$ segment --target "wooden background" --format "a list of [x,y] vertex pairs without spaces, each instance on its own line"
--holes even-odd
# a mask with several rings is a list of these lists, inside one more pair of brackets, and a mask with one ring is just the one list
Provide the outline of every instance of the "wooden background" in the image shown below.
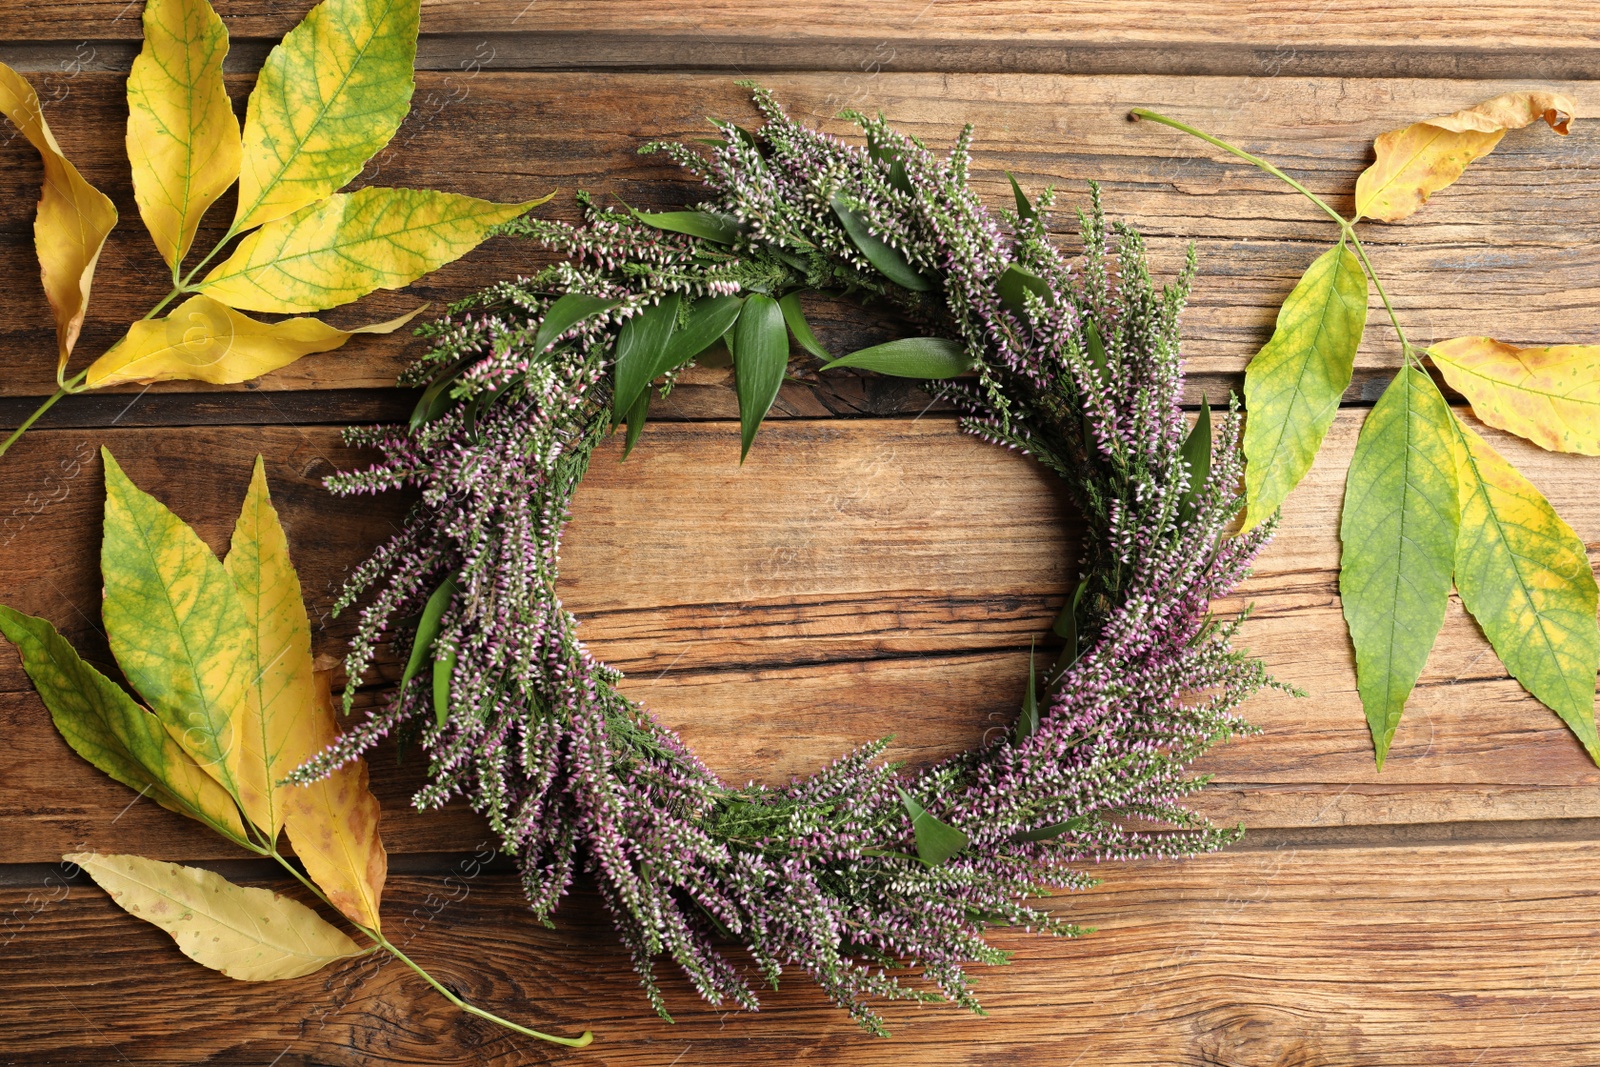
[[[1214,752],[1202,809],[1252,831],[1224,855],[1106,869],[1104,886],[1051,905],[1101,932],[1073,943],[999,932],[1015,963],[979,974],[987,1019],[942,1006],[890,1009],[893,1040],[867,1038],[797,978],[753,1016],[706,1008],[679,979],[666,986],[676,1026],[652,1016],[592,894],[580,888],[549,931],[528,919],[507,866],[473,862],[488,834],[470,811],[410,811],[420,767],[386,749],[372,761],[392,863],[385,914],[413,954],[466,996],[531,1026],[599,1035],[581,1054],[545,1047],[458,1015],[402,968],[357,964],[291,982],[241,985],[185,962],[168,939],[53,865],[82,847],[209,863],[240,880],[287,890],[283,879],[95,772],[57,738],[9,648],[0,656],[0,1064],[701,1064],[1354,1065],[1571,1065],[1600,1063],[1600,775],[1556,719],[1523,694],[1455,603],[1381,775],[1374,771],[1336,596],[1337,520],[1343,477],[1362,416],[1398,361],[1392,331],[1374,316],[1342,414],[1314,471],[1286,506],[1282,532],[1228,612],[1256,602],[1243,641],[1311,699],[1263,696],[1246,708],[1262,733]],[[1030,189],[1056,181],[1078,205],[1086,178],[1103,182],[1108,207],[1148,235],[1158,270],[1170,274],[1193,239],[1203,267],[1186,325],[1190,401],[1235,387],[1294,279],[1331,237],[1311,207],[1263,175],[1163,128],[1124,121],[1130,105],[1162,109],[1272,158],[1344,211],[1376,133],[1517,87],[1551,83],[1594,109],[1600,5],[1574,2],[1547,13],[1507,0],[1408,8],[1365,2],[922,0],[661,3],[425,0],[418,93],[410,120],[361,179],[512,199],[560,189],[548,211],[569,217],[574,189],[614,192],[640,208],[676,207],[693,194],[676,171],[633,151],[643,139],[702,133],[704,116],[752,117],[737,77],[756,77],[828,129],[841,106],[883,111],[936,147],[977,123],[976,185],[998,202],[1008,168]],[[889,731],[901,757],[932,760],[1015,715],[1028,649],[1061,603],[1074,529],[1063,501],[1028,463],[957,434],[947,413],[905,384],[845,377],[786,391],[743,470],[726,374],[700,371],[666,403],[627,466],[604,449],[579,495],[566,550],[566,596],[598,653],[629,673],[628,685],[729,777],[778,781]],[[340,654],[351,621],[326,617],[340,578],[394,527],[405,502],[332,500],[319,480],[357,460],[337,442],[340,425],[401,417],[412,400],[391,385],[419,342],[368,337],[242,388],[168,386],[70,398],[0,464],[0,596],[105,657],[98,629],[99,445],[221,547],[259,451],[289,530],[324,656]],[[1514,343],[1600,342],[1600,126],[1581,120],[1566,140],[1541,129],[1516,133],[1412,221],[1366,233],[1414,341],[1485,332]],[[0,57],[32,77],[63,147],[124,215],[102,259],[80,360],[98,353],[163,293],[160,263],[141,231],[121,150],[122,80],[137,46],[139,4],[116,0],[5,0]],[[53,336],[29,245],[40,164],[18,139],[0,152],[0,425],[15,425],[51,387]],[[1592,547],[1600,551],[1600,461],[1549,454],[1491,433]],[[402,294],[378,294],[336,319],[369,321],[538,266],[529,247],[500,239]],[[308,0],[218,0],[233,35],[238,107],[266,49],[309,8]],[[836,351],[893,335],[894,324],[819,305],[817,330]]]

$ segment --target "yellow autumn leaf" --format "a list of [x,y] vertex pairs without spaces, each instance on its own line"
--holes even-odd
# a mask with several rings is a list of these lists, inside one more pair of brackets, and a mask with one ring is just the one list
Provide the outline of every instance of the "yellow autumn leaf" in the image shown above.
[[282,217],[324,198],[357,175],[373,155],[388,143],[408,112],[413,92],[420,0],[322,0],[269,54],[249,97],[243,134],[244,154],[233,234]]
[[340,306],[375,290],[399,288],[480,245],[493,228],[548,200],[549,196],[516,204],[499,204],[467,196],[424,190],[369,187],[349,194],[336,194],[266,225],[244,238],[228,259],[214,268],[197,288],[222,303],[246,310],[273,313],[313,312]]
[[34,226],[35,244],[40,261],[43,286],[54,316],[58,341],[58,368],[64,368],[79,335],[89,300],[94,270],[104,241],[118,219],[115,207],[107,197],[89,184],[64,155],[45,121],[38,98],[27,81],[10,67],[0,62],[0,109],[43,157],[44,178]]
[[244,810],[264,814],[258,824],[275,840],[285,820],[288,788],[277,783],[316,750],[310,744],[317,697],[312,661],[309,626],[298,578],[290,561],[287,540],[269,496],[262,457],[257,456],[250,484],[223,565],[232,582],[246,622],[243,640],[248,678],[243,705],[235,709],[232,718],[237,763],[250,771],[239,775]]
[[240,981],[268,981],[300,977],[315,972],[330,963],[361,954],[363,950],[345,934],[299,902],[262,888],[236,886],[211,871],[131,855],[74,853],[62,858],[82,868],[124,910],[167,931],[186,957]]
[[1474,413],[1488,425],[1519,435],[1549,450],[1600,456],[1600,346],[1572,345],[1520,348],[1486,337],[1460,337],[1441,342],[1426,350],[1450,386],[1470,400]]
[[1566,134],[1576,106],[1563,94],[1544,91],[1523,91],[1505,94],[1460,111],[1384,133],[1374,141],[1376,160],[1358,177],[1355,200],[1357,216],[1391,223],[1412,215],[1435,192],[1455,182],[1473,161],[1491,152],[1507,130],[1522,128],[1542,118],[1559,134]]
[[144,45],[132,66],[127,85],[129,112],[126,141],[139,211],[160,253],[175,273],[193,242],[203,212],[239,177],[241,153],[240,130],[223,82],[223,62],[230,46],[226,28],[207,0],[148,0],[143,13]]
[[260,323],[202,294],[185,301],[165,317],[133,323],[125,337],[88,367],[86,382],[91,387],[180,379],[224,384],[246,381],[286,366],[303,356],[338,349],[356,334],[385,334],[402,327],[428,305],[392,320],[344,331],[312,318],[295,318],[272,324]]
[[[308,874],[327,895],[329,902],[355,923],[373,930],[380,929],[380,902],[387,871],[387,857],[379,835],[379,804],[369,789],[367,764],[358,758],[314,782],[288,789],[286,833]],[[316,702],[304,715],[308,756],[334,742],[338,736],[329,671],[316,673]]]

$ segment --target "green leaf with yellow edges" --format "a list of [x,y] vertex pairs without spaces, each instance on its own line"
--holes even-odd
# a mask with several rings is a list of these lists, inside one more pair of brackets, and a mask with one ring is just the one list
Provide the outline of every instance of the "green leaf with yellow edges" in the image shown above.
[[356,334],[385,334],[404,326],[428,305],[391,320],[347,331],[311,318],[293,318],[271,324],[261,323],[206,296],[196,294],[165,316],[133,323],[127,334],[88,368],[86,382],[92,388],[131,382],[195,380],[221,384],[247,381],[288,365],[305,355],[338,349]]
[[106,498],[101,560],[104,585],[102,611],[110,646],[126,677],[182,747],[239,802],[246,817],[259,828],[271,825],[271,813],[260,800],[270,791],[262,764],[247,760],[232,718],[247,702],[254,657],[247,637],[249,624],[228,572],[198,536],[166,507],[133,484],[104,447]]
[[1243,528],[1250,529],[1271,516],[1308,472],[1337,413],[1342,394],[1349,386],[1368,311],[1368,283],[1357,255],[1342,242],[1314,260],[1281,306],[1272,337],[1247,366],[1245,378],[1246,417],[1245,436],[1247,514]]
[[232,230],[235,234],[289,215],[328,196],[356,176],[371,157],[388,143],[408,112],[412,95],[421,0],[322,0],[269,54],[247,103],[238,206]]
[[1356,652],[1358,688],[1374,742],[1378,767],[1382,766],[1407,699],[1420,674],[1442,623],[1450,591],[1460,519],[1453,417],[1431,377],[1407,364],[1398,373],[1364,422],[1349,471],[1340,529],[1342,543],[1340,590],[1343,611]]
[[270,223],[245,238],[227,260],[213,268],[197,288],[215,300],[243,310],[274,313],[314,312],[340,306],[378,289],[397,289],[476,248],[497,227],[547,200],[549,196],[516,204],[499,204],[467,196],[432,191],[370,187],[347,194],[336,194]]
[[223,81],[223,63],[229,47],[227,29],[207,0],[148,0],[143,13],[144,44],[132,67],[127,86],[129,113],[126,140],[138,209],[158,249],[175,274],[191,245],[205,211],[240,175],[242,136]]
[[1600,628],[1596,624],[1597,588],[1583,542],[1556,513],[1543,494],[1471,429],[1456,421],[1461,527],[1455,554],[1455,582],[1465,608],[1475,617],[1508,671],[1535,697],[1558,714],[1584,745],[1593,760],[1600,763],[1594,706],[1597,670],[1600,666]]
[[84,661],[49,622],[0,605],[0,632],[16,646],[24,667],[63,738],[80,756],[115,780],[150,797],[163,807],[201,822],[234,842],[251,849],[236,803],[175,741],[159,718],[133,700],[122,688]]

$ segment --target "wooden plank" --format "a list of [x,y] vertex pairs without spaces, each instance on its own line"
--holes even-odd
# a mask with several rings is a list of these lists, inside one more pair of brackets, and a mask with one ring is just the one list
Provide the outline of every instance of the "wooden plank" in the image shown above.
[[[1011,965],[976,972],[989,1018],[977,1019],[948,1006],[887,1008],[893,1039],[865,1037],[799,977],[789,978],[755,1016],[702,1005],[669,966],[661,972],[676,1026],[653,1017],[594,897],[584,890],[563,906],[554,931],[541,927],[523,910],[515,878],[462,866],[453,877],[402,875],[390,879],[384,913],[413,956],[466,997],[518,1020],[565,1034],[592,1025],[598,1036],[584,1060],[613,1067],[793,1061],[843,1067],[914,1063],[1211,1067],[1218,1064],[1504,1065],[1591,1063],[1600,1056],[1592,1018],[1600,995],[1594,879],[1600,843],[1578,842],[1317,849],[1291,846],[1105,869],[1103,887],[1052,903],[1051,911],[1097,927],[1097,934],[1072,942],[1001,930],[995,941],[1016,954]],[[76,1064],[516,1064],[572,1062],[571,1055],[459,1017],[409,972],[370,959],[295,981],[247,985],[225,979],[184,960],[163,933],[118,911],[96,887],[54,879],[0,889],[9,984],[0,1012],[8,1055],[26,1063],[69,1059]]]
[[[737,466],[735,429],[727,423],[655,425],[626,465],[608,443],[579,493],[564,550],[563,596],[597,653],[630,674],[624,686],[691,741],[729,779],[779,781],[814,769],[855,744],[895,733],[895,756],[924,763],[973,743],[984,730],[1009,723],[1020,698],[1029,643],[1044,634],[1069,585],[1072,521],[1065,501],[1033,464],[958,433],[948,419],[769,423],[747,465]],[[1262,733],[1217,750],[1206,763],[1218,782],[1200,803],[1216,818],[1267,827],[1600,817],[1599,774],[1556,718],[1509,681],[1476,627],[1455,603],[1381,775],[1374,770],[1336,597],[1338,501],[1361,413],[1342,414],[1316,467],[1286,507],[1282,531],[1245,588],[1220,611],[1258,605],[1241,641],[1312,699],[1262,694],[1246,710]],[[89,442],[107,442],[137,482],[154,488],[217,547],[225,545],[254,454],[262,451],[318,629],[316,650],[334,663],[352,623],[325,617],[344,574],[392,529],[404,510],[401,497],[336,501],[320,489],[321,476],[356,462],[326,428],[44,432],[23,440],[0,492],[9,604],[51,618],[93,657],[107,657],[98,633],[99,468]],[[9,828],[0,861],[47,862],[123,809],[129,795],[73,757],[52,731],[10,652],[0,652],[0,715],[11,743],[0,756],[0,810]],[[1485,431],[1545,492],[1591,546],[1600,546],[1600,503],[1591,490],[1597,460],[1555,454]],[[375,761],[394,851],[448,850],[471,817],[419,815],[405,808],[421,768]],[[172,856],[215,856],[221,846],[150,804],[139,804],[117,823],[139,847]],[[75,478],[47,477],[73,456],[87,456]],[[393,682],[397,664],[385,662],[378,679]]]
[[[1310,206],[1266,176],[1167,129],[1127,124],[1123,116],[1136,103],[1160,108],[1272,157],[1344,211],[1375,134],[1414,118],[1448,111],[1521,83],[1483,81],[883,74],[852,90],[834,74],[778,74],[765,79],[797,113],[843,132],[831,115],[845,104],[884,110],[908,130],[943,148],[965,120],[979,126],[975,185],[996,204],[1009,194],[1002,171],[1011,168],[1030,189],[1059,182],[1070,205],[1082,204],[1085,180],[1104,181],[1108,209],[1145,230],[1158,274],[1171,276],[1190,238],[1200,247],[1202,272],[1186,322],[1192,399],[1221,395],[1269,333],[1279,302],[1332,234]],[[1482,332],[1520,343],[1595,341],[1591,309],[1600,297],[1600,199],[1589,194],[1600,168],[1595,126],[1579,123],[1568,140],[1537,129],[1516,133],[1411,222],[1368,230],[1372,253],[1415,343]],[[436,73],[421,76],[417,107],[396,141],[364,179],[510,198],[559,186],[564,194],[545,211],[571,218],[570,191],[589,187],[649,207],[681,204],[694,195],[675,169],[635,151],[646,138],[695,136],[707,115],[749,118],[746,95],[720,74],[503,74],[486,71],[455,86]],[[103,136],[124,121],[119,77],[85,72],[48,111],[67,152],[117,201],[125,220],[102,259],[79,360],[87,362],[162,295],[160,263],[140,233],[119,137]],[[16,366],[0,380],[0,396],[39,396],[51,390],[53,336],[29,247],[39,168],[18,141],[0,155],[0,337]],[[335,316],[342,323],[381,318],[426,300],[445,303],[496,279],[534,271],[544,260],[535,250],[502,238],[402,294],[378,294]],[[414,337],[360,338],[338,353],[310,358],[263,380],[257,390],[383,388],[422,347]],[[787,392],[785,406],[800,413],[919,410],[925,405],[902,386],[884,395]],[[847,308],[817,308],[819,334],[838,352],[886,338],[897,327]],[[1373,399],[1397,361],[1392,330],[1375,317],[1360,354],[1351,400]],[[710,388],[681,400],[698,417],[728,413],[726,391]],[[1587,83],[1561,85],[1587,107]],[[155,391],[212,391],[212,387],[173,383]]]
[[[1600,9],[1586,0],[1563,10],[1560,24],[1527,18],[1527,9],[1511,0],[1492,0],[1397,9],[1361,0],[1339,0],[1303,10],[1252,0],[1204,0],[1185,6],[1183,19],[1172,19],[1170,8],[1150,0],[1120,4],[1115,18],[1107,18],[1103,8],[1085,0],[1042,5],[1024,0],[884,0],[874,5],[871,29],[865,32],[857,10],[824,0],[806,0],[773,8],[747,0],[716,0],[689,5],[636,4],[620,0],[473,0],[423,0],[423,32],[477,35],[511,32],[584,33],[745,40],[847,41],[868,49],[880,36],[894,43],[958,41],[971,45],[1033,41],[1056,46],[1083,42],[1178,45],[1239,44],[1286,51],[1297,46],[1394,48],[1409,42],[1472,52],[1490,40],[1506,48],[1559,50],[1600,43],[1595,27]],[[15,39],[130,40],[140,35],[136,5],[119,0],[38,0],[18,7],[7,33]],[[276,37],[289,30],[312,4],[307,0],[215,0],[234,37]]]

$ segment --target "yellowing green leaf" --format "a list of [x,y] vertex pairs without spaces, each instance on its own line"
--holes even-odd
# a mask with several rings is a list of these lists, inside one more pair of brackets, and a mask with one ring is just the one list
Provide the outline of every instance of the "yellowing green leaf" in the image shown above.
[[431,191],[374,187],[335,195],[268,224],[244,239],[227,260],[213,269],[198,288],[216,300],[241,309],[275,313],[315,312],[347,303],[380,288],[397,289],[480,245],[493,228],[544,202],[547,197],[516,204],[498,204],[466,196]]
[[223,62],[229,47],[227,30],[207,0],[148,0],[143,13],[144,43],[128,78],[129,116],[126,141],[139,211],[161,255],[176,271],[192,243],[204,211],[240,176],[240,129],[223,83]]
[[230,577],[213,553],[181,519],[132,483],[104,447],[106,496],[102,559],[104,587],[103,616],[110,645],[124,674],[183,748],[239,802],[246,818],[259,827],[272,826],[271,812],[260,800],[268,791],[263,766],[245,759],[232,717],[245,706],[253,662],[248,636],[251,629]]
[[1543,495],[1474,431],[1458,422],[1458,473],[1462,516],[1455,558],[1455,581],[1465,607],[1477,620],[1510,674],[1569,725],[1597,764],[1600,759],[1594,708],[1597,670],[1600,666],[1600,628],[1596,625],[1597,588],[1583,542],[1555,512]]
[[297,575],[290,561],[287,540],[269,496],[262,459],[259,455],[223,567],[233,583],[245,622],[244,645],[248,679],[244,702],[232,716],[239,765],[251,770],[240,775],[241,804],[274,840],[283,825],[288,788],[277,783],[321,747],[312,743],[311,727],[319,713],[310,644],[309,624]]
[[131,855],[76,853],[62,857],[87,872],[124,910],[167,931],[185,956],[240,981],[268,981],[308,975],[335,961],[361,954],[360,946],[298,901],[260,888],[237,886],[210,871]]
[[58,366],[64,367],[79,336],[89,300],[93,274],[104,240],[117,221],[117,211],[110,200],[87,182],[64,156],[44,119],[37,96],[27,81],[10,67],[0,63],[0,112],[4,113],[41,155],[45,175],[34,225],[35,243],[41,266],[42,284],[54,316],[58,341]]
[[1430,377],[1408,365],[1402,367],[1364,423],[1348,474],[1340,531],[1342,543],[1340,589],[1343,611],[1356,652],[1358,687],[1381,768],[1406,701],[1424,665],[1442,623],[1450,589],[1460,517],[1453,417]]
[[1249,529],[1270,517],[1309,470],[1338,409],[1341,396],[1351,381],[1354,358],[1362,337],[1368,309],[1368,284],[1359,259],[1343,242],[1314,260],[1281,307],[1273,336],[1248,364],[1245,377],[1247,418],[1245,432],[1247,511],[1244,528]]
[[250,380],[290,364],[305,355],[338,349],[356,334],[387,334],[410,322],[426,305],[396,319],[345,331],[311,318],[294,318],[268,325],[244,315],[204,295],[195,295],[162,318],[134,322],[125,337],[88,367],[86,382],[91,387],[180,379],[205,381],[220,384]]
[[1412,215],[1435,192],[1456,181],[1472,162],[1493,150],[1507,130],[1524,127],[1542,118],[1558,133],[1565,135],[1576,108],[1571,100],[1561,94],[1544,91],[1523,91],[1505,94],[1464,110],[1381,134],[1374,143],[1376,159],[1358,178],[1355,199],[1357,215],[1391,223]]
[[372,156],[387,144],[408,112],[413,91],[420,0],[323,0],[272,50],[262,68],[247,104],[238,208],[232,228],[236,233],[286,216],[329,195],[358,174]]
[[161,721],[134,701],[123,689],[81,658],[49,622],[0,605],[0,631],[17,647],[24,667],[64,739],[82,757],[115,780],[146,795],[168,809],[201,822],[244,847],[250,847],[237,807],[222,786],[204,772],[170,735]]
[[[356,759],[317,781],[287,789],[287,834],[308,874],[327,895],[330,902],[355,923],[373,930],[380,929],[379,907],[387,870],[387,857],[379,835],[379,805],[369,788],[366,761]],[[314,754],[337,739],[329,672],[317,672],[315,705],[300,712],[307,755]]]
[[1478,417],[1491,426],[1522,436],[1550,450],[1600,455],[1600,346],[1564,345],[1521,349],[1486,337],[1463,337],[1443,341],[1427,350],[1450,386],[1466,396]]

